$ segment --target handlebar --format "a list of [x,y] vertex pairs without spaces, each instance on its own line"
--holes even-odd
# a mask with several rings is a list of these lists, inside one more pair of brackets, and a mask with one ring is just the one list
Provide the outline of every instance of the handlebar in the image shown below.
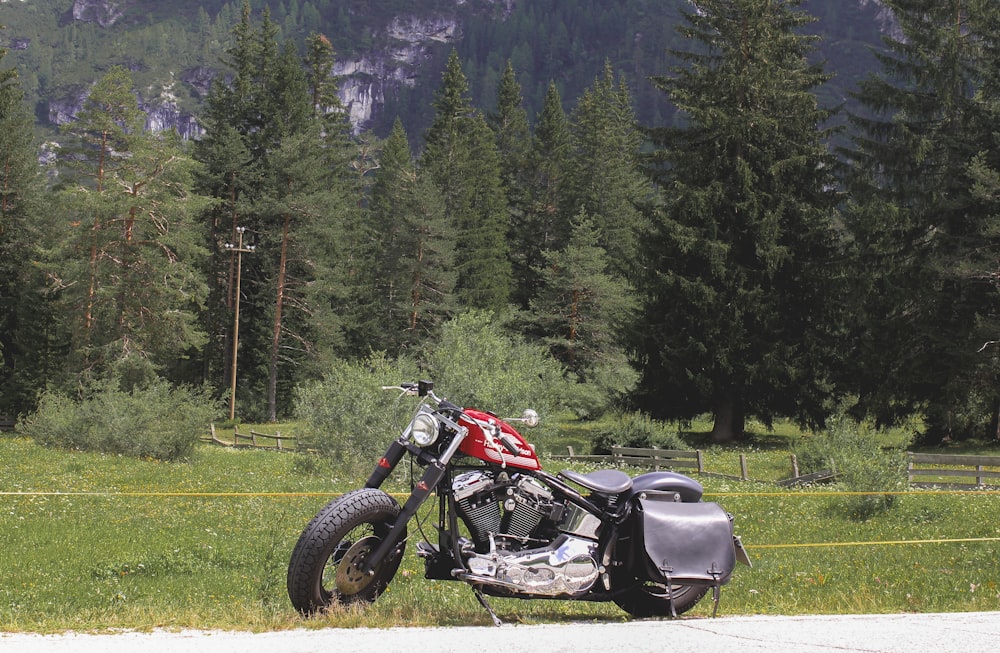
[[[401,392],[401,396],[418,396],[430,398],[439,409],[464,413],[463,408],[435,395],[433,391],[434,382],[423,380],[418,383],[404,382],[397,386],[381,386],[381,390],[397,390]],[[520,418],[504,418],[509,422],[520,422],[529,427],[534,427],[538,425],[539,419],[538,413],[531,409],[526,409]]]
[[403,394],[400,396],[419,396],[428,398],[439,408],[445,410],[462,412],[463,409],[459,406],[448,401],[447,399],[438,397],[433,391],[433,382],[427,381],[421,381],[418,383],[408,382],[404,382],[397,386],[381,386],[381,390],[399,390]]
[[417,396],[417,388],[416,384],[409,383],[405,383],[397,386],[381,386],[381,390],[385,391],[390,390],[397,390],[401,391],[404,395]]

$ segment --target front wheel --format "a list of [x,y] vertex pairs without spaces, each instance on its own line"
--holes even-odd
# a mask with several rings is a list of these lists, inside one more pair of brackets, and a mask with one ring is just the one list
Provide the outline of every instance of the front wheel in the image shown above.
[[613,600],[622,609],[634,617],[640,618],[655,617],[671,617],[671,597],[673,602],[674,613],[679,616],[694,607],[708,591],[708,587],[700,586],[672,584],[668,590],[668,585],[619,576],[614,586],[623,588],[616,593]]
[[334,603],[373,602],[385,589],[394,576],[401,562],[405,538],[370,575],[363,572],[365,560],[389,532],[400,512],[400,505],[382,490],[366,488],[350,492],[327,504],[305,528],[292,552],[287,575],[287,590],[293,606],[305,616],[324,610]]

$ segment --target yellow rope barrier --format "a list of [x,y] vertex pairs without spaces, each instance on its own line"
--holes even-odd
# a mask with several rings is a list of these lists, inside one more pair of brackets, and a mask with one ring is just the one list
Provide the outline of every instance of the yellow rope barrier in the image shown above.
[[803,543],[761,544],[756,545],[744,544],[745,548],[753,550],[762,549],[803,548],[834,547],[872,546],[881,545],[915,545],[972,542],[993,542],[1000,541],[1000,537],[983,537],[979,538],[928,539],[924,540],[867,541],[847,542]]
[[[340,496],[341,492],[153,492],[65,491],[0,491],[0,497],[44,496],[49,497],[165,497],[188,498],[239,498],[256,497],[299,498]],[[936,544],[982,542],[1000,542],[1000,537],[979,537],[975,538],[954,538],[907,540],[795,543],[761,544],[743,544],[746,549],[753,550],[799,548],[840,547]],[[997,494],[997,491],[981,490],[955,490],[948,491],[908,492],[857,492],[839,491],[793,492],[706,493],[705,496],[731,497],[747,496],[758,497],[784,497],[899,494],[925,496],[959,494]],[[409,496],[404,493],[389,493],[395,496]]]
[[229,497],[307,497],[340,496],[342,492],[153,492],[149,491],[141,492],[72,491],[0,491],[0,496],[104,496],[127,497],[200,497],[204,498]]
[[[339,496],[344,492],[191,492],[169,491],[0,491],[0,496],[92,496],[151,497],[308,497]],[[813,497],[883,495],[917,496],[958,495],[993,495],[1000,494],[1000,490],[952,490],[904,491],[813,491],[785,492],[706,492],[703,497]],[[394,496],[409,496],[405,493],[388,493]]]
[[705,492],[704,497],[802,497],[886,495],[907,496],[965,495],[993,495],[1000,494],[1000,490],[987,490],[930,490],[924,491],[916,490],[884,491],[813,491],[785,492]]

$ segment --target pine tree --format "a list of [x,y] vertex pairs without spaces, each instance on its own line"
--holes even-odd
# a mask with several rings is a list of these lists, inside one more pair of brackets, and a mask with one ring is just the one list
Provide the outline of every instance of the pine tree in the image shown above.
[[[331,77],[333,49],[325,38],[313,35],[304,61],[289,42],[280,48],[276,40],[277,28],[266,9],[255,27],[246,2],[226,62],[234,72],[230,83],[217,83],[209,99],[204,143],[198,151],[212,175],[203,182],[220,201],[216,214],[209,216],[216,228],[216,275],[232,290],[236,256],[223,247],[234,242],[236,226],[245,228],[248,241],[256,245],[253,256],[243,256],[239,352],[239,398],[266,396],[266,410],[258,417],[274,420],[284,410],[295,384],[316,371],[318,362],[343,345],[345,328],[352,317],[336,312],[350,303],[350,268],[358,263],[348,227],[356,221],[358,195],[349,168],[356,151],[350,142],[346,115],[336,98],[336,83]],[[225,353],[215,354],[208,376],[218,380],[233,367],[230,325],[236,324],[232,312],[216,325],[221,329],[215,343],[226,342]]]
[[455,237],[446,220],[443,202],[429,175],[417,168],[412,159],[406,133],[399,119],[382,148],[379,167],[371,196],[370,215],[372,219],[371,240],[376,253],[372,267],[376,292],[373,315],[382,338],[372,343],[373,348],[382,348],[394,353],[425,344],[435,336],[444,322],[454,311],[454,277],[453,264]]
[[508,238],[511,245],[510,251],[515,288],[515,299],[524,305],[528,297],[524,290],[528,284],[529,263],[525,256],[526,252],[525,241],[533,235],[528,230],[530,178],[531,172],[530,161],[532,138],[520,86],[512,64],[509,60],[498,85],[496,110],[488,115],[488,122],[495,135],[500,160],[501,178],[508,201],[509,211],[509,229]]
[[850,358],[858,363],[850,372],[863,407],[887,422],[919,408],[926,413],[927,441],[995,432],[1000,367],[994,354],[979,348],[991,338],[1000,307],[990,280],[974,270],[986,259],[993,259],[998,246],[995,202],[984,191],[981,163],[998,159],[988,146],[995,141],[995,123],[979,85],[993,77],[988,45],[996,40],[996,8],[970,0],[897,0],[889,3],[901,25],[902,40],[887,40],[887,51],[878,56],[885,73],[866,78],[856,95],[872,116],[852,119],[859,131],[850,155],[852,164],[850,225],[855,234],[858,280],[858,350]]
[[205,339],[196,322],[205,294],[205,281],[198,268],[204,253],[195,217],[205,202],[192,191],[195,163],[183,153],[177,133],[149,134],[143,130],[144,117],[139,109],[128,71],[116,66],[95,84],[75,121],[66,128],[79,145],[61,160],[74,183],[64,193],[77,214],[63,229],[69,263],[60,272],[68,286],[65,292],[77,333],[78,372],[119,372],[126,383],[145,379],[154,372],[171,372],[173,364],[201,346]]
[[[977,78],[981,80],[981,86],[976,97],[982,104],[981,110],[982,122],[976,125],[976,130],[980,135],[980,150],[971,162],[969,170],[972,198],[982,205],[980,242],[985,246],[974,248],[965,267],[965,276],[989,284],[995,293],[1000,290],[1000,267],[997,263],[1000,232],[1000,135],[995,128],[1000,120],[1000,6],[985,0],[978,0],[969,4],[970,29],[980,38],[981,50],[975,61]],[[977,385],[991,390],[997,387],[1000,377],[996,369],[998,335],[1000,331],[1000,311],[985,310],[979,320],[985,342],[977,351],[981,360],[977,362]],[[988,435],[1000,441],[1000,401],[994,392],[976,392],[995,405],[985,405],[981,413],[984,417],[988,410],[995,415]],[[992,357],[989,363],[984,364],[982,358]]]
[[[262,61],[266,53],[275,52],[275,47],[263,47],[258,30],[253,24],[250,3],[244,0],[239,19],[230,36],[230,45],[221,62],[232,71],[231,79],[221,75],[214,81],[200,119],[206,133],[195,145],[195,158],[204,165],[199,182],[199,189],[215,199],[212,209],[203,216],[209,225],[211,257],[208,266],[211,294],[202,321],[209,336],[209,345],[203,355],[203,379],[223,386],[228,383],[231,363],[237,269],[237,256],[225,247],[238,243],[237,228],[246,228],[247,245],[257,242],[262,231],[253,212],[267,173],[263,149],[259,141],[266,85],[260,75],[261,70],[275,67],[275,63]],[[260,275],[256,256],[244,258],[245,277],[240,289],[245,295],[257,294]],[[255,331],[257,301],[245,296],[240,307],[248,313],[241,317],[245,325],[243,332],[250,337]],[[249,351],[266,351],[266,339],[261,338]]]
[[500,174],[500,166],[493,133],[480,113],[472,108],[468,93],[468,84],[456,53],[452,51],[434,104],[435,118],[426,136],[426,146],[420,165],[429,171],[444,200],[446,218],[457,233],[459,243],[455,251],[456,293],[464,306],[497,311],[504,309],[510,297],[512,282],[507,240],[508,224],[508,210]]
[[607,250],[614,272],[626,275],[628,263],[635,260],[638,234],[642,223],[642,213],[638,207],[649,195],[649,184],[639,171],[639,153],[642,137],[636,122],[629,92],[623,79],[616,80],[610,64],[606,64],[604,72],[580,98],[571,116],[572,154],[567,182],[568,188],[563,209],[567,216],[576,215],[582,208],[593,219],[601,237],[601,245]]
[[267,416],[272,422],[278,419],[279,400],[287,400],[300,376],[280,373],[282,366],[300,367],[318,354],[313,322],[316,316],[309,287],[330,274],[328,266],[336,260],[340,245],[330,228],[339,233],[336,216],[331,214],[331,209],[344,205],[344,198],[337,196],[338,187],[328,185],[329,170],[324,164],[319,122],[310,129],[302,129],[285,137],[269,156],[272,167],[271,188],[266,194],[267,207],[261,207],[263,215],[272,216],[281,223],[277,251],[269,253],[276,258],[274,286],[275,296],[268,367]]
[[295,360],[294,356],[282,355],[285,331],[303,337],[300,329],[290,329],[285,315],[286,305],[294,305],[294,270],[290,268],[290,259],[295,257],[296,232],[301,222],[313,219],[327,203],[321,192],[324,186],[322,156],[319,150],[320,127],[309,90],[306,75],[293,48],[288,43],[278,61],[277,73],[271,86],[270,110],[274,141],[268,148],[268,185],[258,209],[260,214],[270,225],[269,233],[278,236],[273,323],[268,362],[267,417],[272,422],[277,420],[279,359]]
[[[622,398],[633,389],[637,377],[630,364],[622,335],[635,318],[637,306],[631,289],[618,277],[609,272],[609,262],[605,251],[598,245],[599,237],[588,216],[582,211],[574,222],[570,241],[563,250],[545,252],[546,265],[537,272],[542,280],[539,292],[531,302],[531,319],[546,336],[542,338],[552,353],[574,376],[584,401],[575,402],[580,412],[588,416],[599,414],[613,401]],[[587,393],[588,387],[597,391]]]
[[822,126],[829,113],[819,108],[813,90],[827,78],[818,65],[809,64],[812,40],[796,32],[811,19],[794,9],[797,3],[768,0],[702,0],[687,17],[681,32],[693,42],[690,52],[678,53],[687,64],[656,80],[685,116],[686,127],[652,129],[650,135],[656,146],[649,170],[665,194],[650,231],[644,238],[643,274],[637,276],[644,304],[639,333],[643,365],[642,394],[646,405],[661,416],[688,417],[707,411],[715,412],[714,440],[727,441],[741,437],[748,414],[768,421],[774,414],[821,420],[827,373],[821,365],[823,336],[817,329],[824,304],[833,300],[823,271],[835,242],[830,156],[822,143]]
[[529,159],[527,189],[528,197],[522,224],[512,232],[511,238],[516,282],[515,300],[519,306],[525,306],[539,289],[541,281],[537,271],[544,267],[544,252],[562,250],[568,244],[571,222],[564,209],[569,203],[565,200],[570,153],[570,138],[569,121],[563,109],[558,89],[554,83],[550,83],[538,118]]
[[[15,69],[0,69],[0,414],[15,415],[33,410],[36,396],[50,378],[59,376],[60,319],[46,290],[42,269],[39,265],[48,233],[46,218],[53,212],[42,210],[44,196],[33,138],[32,119]],[[0,63],[7,51],[0,48]]]

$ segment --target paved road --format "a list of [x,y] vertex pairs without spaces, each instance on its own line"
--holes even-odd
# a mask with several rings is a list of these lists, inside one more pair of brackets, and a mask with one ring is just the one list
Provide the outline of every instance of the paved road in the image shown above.
[[488,627],[300,630],[255,634],[247,633],[186,631],[100,635],[66,634],[60,635],[0,634],[1,653],[376,653],[415,652],[442,653],[470,653],[510,651],[514,653],[658,652],[697,653],[829,653],[852,651],[887,653],[912,653],[922,651],[937,653],[994,653],[1000,649],[1000,613],[970,613],[783,617],[769,616],[730,617],[612,623],[584,623],[549,625],[506,625],[498,629]]

